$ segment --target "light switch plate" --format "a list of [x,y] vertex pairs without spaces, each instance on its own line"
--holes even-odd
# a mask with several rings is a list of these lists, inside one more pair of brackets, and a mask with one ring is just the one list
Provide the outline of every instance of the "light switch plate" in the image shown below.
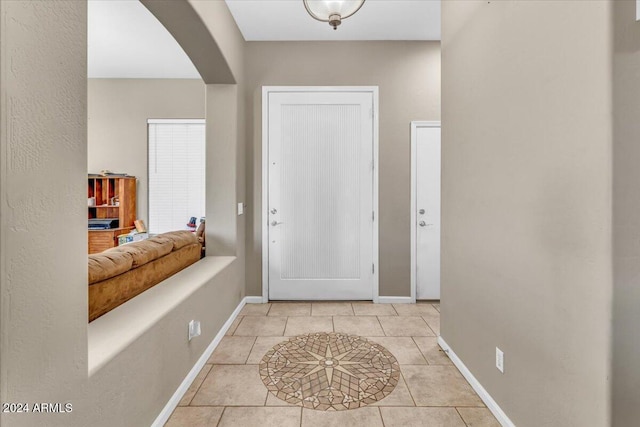
[[244,204],[242,203],[238,203],[238,216],[243,215],[244,211]]

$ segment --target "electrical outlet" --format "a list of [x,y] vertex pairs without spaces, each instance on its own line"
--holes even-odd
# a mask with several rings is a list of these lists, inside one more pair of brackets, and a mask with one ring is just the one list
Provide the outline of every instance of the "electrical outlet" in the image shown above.
[[502,373],[504,373],[504,355],[503,351],[496,347],[496,368]]
[[193,338],[194,338],[201,335],[201,326],[200,321],[196,320],[191,320],[188,325],[188,335],[189,341]]

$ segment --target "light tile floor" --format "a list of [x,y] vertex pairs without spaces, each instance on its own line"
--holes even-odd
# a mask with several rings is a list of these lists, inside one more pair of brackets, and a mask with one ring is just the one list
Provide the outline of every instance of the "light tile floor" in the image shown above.
[[[440,323],[439,304],[424,303],[392,305],[385,304],[320,302],[316,303],[278,303],[246,305],[189,389],[165,427],[312,427],[316,426],[365,427],[423,426],[428,427],[501,427],[464,378],[437,345]],[[363,408],[336,412],[317,411],[290,405],[268,392],[259,375],[258,364],[268,350],[288,337],[311,332],[343,332],[362,336],[382,345],[395,355],[400,365],[401,377],[394,391],[381,401]]]

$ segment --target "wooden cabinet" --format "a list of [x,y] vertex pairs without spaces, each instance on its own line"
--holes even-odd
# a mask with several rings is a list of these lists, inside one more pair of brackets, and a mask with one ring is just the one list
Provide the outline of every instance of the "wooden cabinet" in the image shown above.
[[123,228],[100,230],[89,230],[88,247],[88,254],[98,253],[118,245],[117,236],[123,234],[127,234],[135,227],[127,227]]
[[88,181],[88,219],[118,218],[120,228],[103,230],[88,230],[89,253],[100,252],[117,245],[117,236],[121,234],[128,234],[134,227],[134,222],[136,218],[136,177],[94,176],[89,176]]

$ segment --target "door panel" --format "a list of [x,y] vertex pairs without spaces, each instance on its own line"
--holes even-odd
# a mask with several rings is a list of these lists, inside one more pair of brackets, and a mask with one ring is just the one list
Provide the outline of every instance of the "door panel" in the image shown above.
[[440,299],[440,215],[441,193],[441,133],[439,127],[416,127],[416,146],[416,222],[416,286],[418,299]]
[[269,94],[268,151],[268,173],[269,299],[372,299],[373,222],[372,218],[373,204],[373,142],[372,93],[285,92]]

